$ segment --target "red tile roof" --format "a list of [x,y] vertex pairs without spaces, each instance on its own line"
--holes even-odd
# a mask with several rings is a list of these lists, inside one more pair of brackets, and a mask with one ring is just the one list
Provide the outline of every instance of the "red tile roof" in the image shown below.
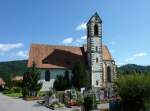
[[[40,68],[72,68],[74,64],[76,61],[80,61],[84,63],[86,63],[86,58],[85,54],[84,47],[67,46],[52,45],[48,45],[32,44],[29,55],[28,66],[29,67],[31,67],[34,61],[37,67]],[[106,60],[113,60],[111,55],[107,47],[103,45],[103,59]]]
[[19,81],[23,80],[23,76],[16,76],[11,79],[14,81]]
[[0,79],[0,85],[5,85],[5,81],[1,78]]
[[105,45],[102,46],[102,50],[103,56],[102,54],[103,60],[114,60],[107,46]]

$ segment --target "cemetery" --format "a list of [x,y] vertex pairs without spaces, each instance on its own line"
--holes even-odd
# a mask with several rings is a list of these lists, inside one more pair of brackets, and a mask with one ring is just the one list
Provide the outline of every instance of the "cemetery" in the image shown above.
[[[63,92],[59,92],[52,90],[54,89],[49,90],[51,91],[45,92],[43,99],[39,100],[38,103],[43,105],[51,109],[55,110],[67,108],[74,109],[78,109],[80,111],[84,111],[101,110],[109,110],[110,105],[109,102],[110,101],[112,107],[116,107],[112,104],[117,104],[115,99],[117,98],[113,97],[112,97],[108,99],[108,96],[104,97],[104,94],[100,93],[101,92],[96,92],[96,93],[91,90],[92,91],[84,91],[84,93],[78,91],[73,88],[72,89],[66,90]],[[116,102],[113,102],[114,101]]]

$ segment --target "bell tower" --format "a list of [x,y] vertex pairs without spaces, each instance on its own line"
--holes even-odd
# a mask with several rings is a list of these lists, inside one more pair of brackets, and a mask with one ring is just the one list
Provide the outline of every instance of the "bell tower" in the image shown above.
[[90,19],[87,24],[87,50],[88,62],[90,70],[91,80],[91,87],[94,88],[100,88],[102,86],[103,78],[102,80],[103,76],[103,68],[102,51],[102,21],[98,14],[99,13],[95,13]]

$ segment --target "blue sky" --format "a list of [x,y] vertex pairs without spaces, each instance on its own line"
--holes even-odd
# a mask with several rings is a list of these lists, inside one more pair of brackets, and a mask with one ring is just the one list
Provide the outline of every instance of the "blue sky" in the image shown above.
[[85,42],[86,34],[85,24],[94,13],[98,12],[100,16],[103,21],[103,41],[109,48],[112,54],[118,65],[133,63],[143,65],[150,65],[150,42],[150,6],[150,0],[0,0],[0,61],[5,61],[27,59],[28,57],[28,52],[32,43],[49,44],[70,45],[74,45],[78,46],[83,44]]

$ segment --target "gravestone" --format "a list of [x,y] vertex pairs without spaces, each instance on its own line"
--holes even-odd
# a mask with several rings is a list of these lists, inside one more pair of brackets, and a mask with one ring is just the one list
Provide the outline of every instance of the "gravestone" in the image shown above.
[[49,91],[45,91],[44,101],[45,101],[44,105],[47,106],[49,105],[49,100],[50,96],[49,95]]
[[70,91],[71,97],[71,99],[77,100],[77,93],[75,89],[71,89]]
[[49,105],[50,105],[55,102],[58,102],[58,100],[55,95],[56,94],[52,94],[49,98]]
[[104,100],[104,91],[102,89],[100,92],[100,100]]
[[81,94],[84,94],[85,90],[85,88],[81,88]]
[[98,90],[95,92],[96,100],[99,101],[100,101],[100,90]]

